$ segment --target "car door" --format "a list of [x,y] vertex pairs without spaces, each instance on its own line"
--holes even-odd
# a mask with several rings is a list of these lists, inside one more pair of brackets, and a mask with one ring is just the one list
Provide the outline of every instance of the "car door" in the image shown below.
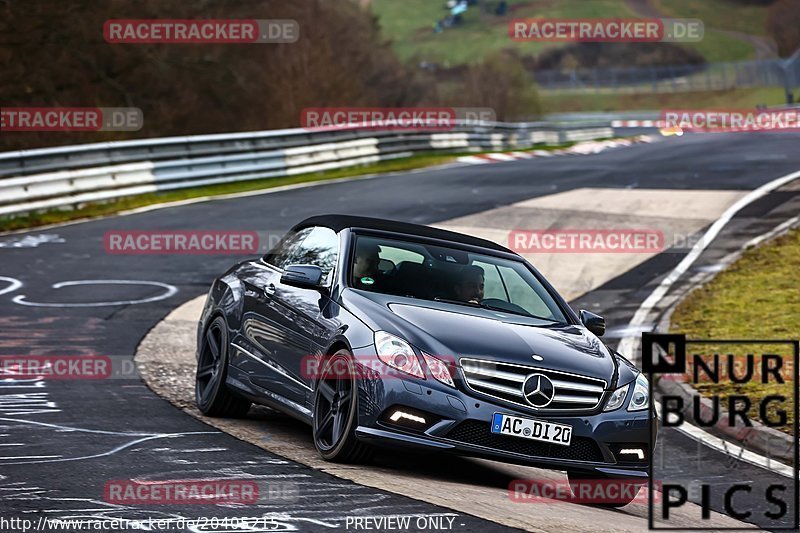
[[259,260],[248,263],[247,275],[241,277],[244,287],[244,310],[241,332],[247,341],[247,357],[239,364],[247,373],[253,384],[276,393],[283,398],[295,401],[304,397],[305,389],[302,383],[294,383],[288,376],[279,363],[280,358],[278,354],[288,345],[297,344],[299,349],[304,349],[307,345],[305,339],[297,337],[291,330],[285,318],[286,313],[284,308],[274,297],[278,287],[282,270],[288,258],[309,234],[312,228],[307,228],[285,238],[276,248]]
[[[314,372],[316,368],[313,362],[320,349],[320,343],[329,338],[338,324],[334,319],[327,317],[324,312],[330,301],[329,292],[286,285],[279,281],[273,297],[293,338],[299,342],[287,343],[278,350],[276,357],[280,365],[294,381],[303,383],[304,392],[307,397],[311,393],[315,376]],[[339,237],[333,230],[325,227],[314,227],[302,242],[287,257],[284,266],[295,264],[318,266],[322,271],[322,279],[329,290],[334,278],[339,249]]]
[[280,282],[280,273],[287,266],[293,264],[315,265],[322,269],[323,279],[329,284],[332,279],[338,255],[339,242],[336,233],[329,228],[316,227],[303,229],[301,238],[287,248],[284,254],[275,261],[276,274],[267,279],[265,302],[261,308],[262,324],[268,338],[261,341],[269,346],[271,367],[266,369],[271,376],[266,376],[265,385],[295,402],[305,402],[312,389],[313,375],[304,369],[315,368],[308,363],[318,350],[320,340],[328,337],[336,322],[325,317],[323,312],[329,301],[328,293],[313,289],[295,287]]

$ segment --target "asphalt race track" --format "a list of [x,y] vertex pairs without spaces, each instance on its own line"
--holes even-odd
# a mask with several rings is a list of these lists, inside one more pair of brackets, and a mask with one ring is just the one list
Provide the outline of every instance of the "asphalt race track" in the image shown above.
[[[478,166],[454,166],[178,206],[0,237],[0,355],[95,354],[130,360],[143,336],[175,307],[206,292],[211,280],[240,258],[227,255],[107,255],[103,246],[104,232],[135,230],[236,230],[280,233],[307,216],[328,212],[357,214],[432,224],[490,210],[524,200],[580,188],[652,189],[749,191],[769,181],[800,169],[800,136],[781,133],[687,135],[586,156],[565,156]],[[210,427],[185,414],[151,392],[139,378],[98,380],[0,381],[0,516],[28,518],[123,518],[134,522],[148,517],[263,516],[274,519],[268,527],[248,531],[286,530],[321,531],[347,528],[351,516],[422,518],[458,531],[489,531],[509,529],[485,519],[346,481],[271,454]],[[291,484],[297,492],[261,502],[256,506],[159,506],[114,505],[104,501],[104,484],[113,479],[193,479],[218,475]],[[681,253],[661,253],[570,303],[603,314],[612,333],[625,325],[662,277],[683,258]],[[800,212],[800,188],[790,186],[759,200],[738,214],[696,264],[695,269],[712,268],[722,256]],[[705,449],[701,455],[706,471],[751,482],[755,491],[775,478],[775,474]],[[695,463],[677,460],[698,454],[695,442],[675,432],[663,433],[659,449],[673,477],[694,479]],[[532,519],[530,530],[560,531],[558,523],[541,524]],[[597,510],[599,520],[613,521],[616,511]],[[196,526],[186,531],[212,530]]]

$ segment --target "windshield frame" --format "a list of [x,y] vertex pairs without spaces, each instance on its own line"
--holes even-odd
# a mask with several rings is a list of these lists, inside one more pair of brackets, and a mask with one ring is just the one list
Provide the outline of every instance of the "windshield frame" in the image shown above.
[[[566,322],[552,322],[556,324],[580,325],[579,318],[572,308],[538,270],[521,256],[510,251],[506,252],[445,240],[405,233],[363,228],[352,227],[342,231],[343,245],[346,249],[346,253],[340,255],[340,264],[338,281],[342,289],[347,288],[360,291],[357,287],[353,287],[350,281],[355,254],[355,245],[358,236],[384,238],[401,241],[409,241],[416,244],[442,246],[470,253],[474,253],[512,261],[519,264],[529,271],[553,300],[564,317]],[[379,292],[373,292],[376,294],[406,299],[406,297],[393,295]],[[416,303],[428,301],[435,304],[437,300],[427,300],[415,299]]]

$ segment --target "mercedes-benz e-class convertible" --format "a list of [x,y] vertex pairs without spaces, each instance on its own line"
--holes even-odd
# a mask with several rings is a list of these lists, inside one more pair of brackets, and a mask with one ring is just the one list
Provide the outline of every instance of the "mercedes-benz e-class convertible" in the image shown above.
[[569,479],[619,479],[636,484],[646,482],[655,430],[646,378],[629,362],[598,339],[606,329],[602,318],[586,311],[575,313],[531,264],[505,247],[482,239],[420,225],[345,215],[314,216],[298,224],[265,256],[237,264],[213,282],[200,320],[197,341],[196,401],[200,410],[208,416],[244,416],[252,402],[272,407],[310,424],[318,454],[330,461],[361,461],[376,445],[446,452],[568,471]]

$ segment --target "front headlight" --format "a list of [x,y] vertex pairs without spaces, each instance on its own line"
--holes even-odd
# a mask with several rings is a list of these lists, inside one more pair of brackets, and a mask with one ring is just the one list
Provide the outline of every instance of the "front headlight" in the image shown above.
[[384,331],[377,331],[374,335],[374,340],[377,356],[383,363],[402,372],[424,379],[424,374],[416,354],[410,344],[398,337]]
[[623,405],[630,387],[630,384],[629,384],[615,390],[610,397],[603,411],[611,411],[619,408]]
[[628,411],[637,411],[649,408],[649,383],[646,377],[641,372],[637,377],[634,385],[632,397],[628,407]]

